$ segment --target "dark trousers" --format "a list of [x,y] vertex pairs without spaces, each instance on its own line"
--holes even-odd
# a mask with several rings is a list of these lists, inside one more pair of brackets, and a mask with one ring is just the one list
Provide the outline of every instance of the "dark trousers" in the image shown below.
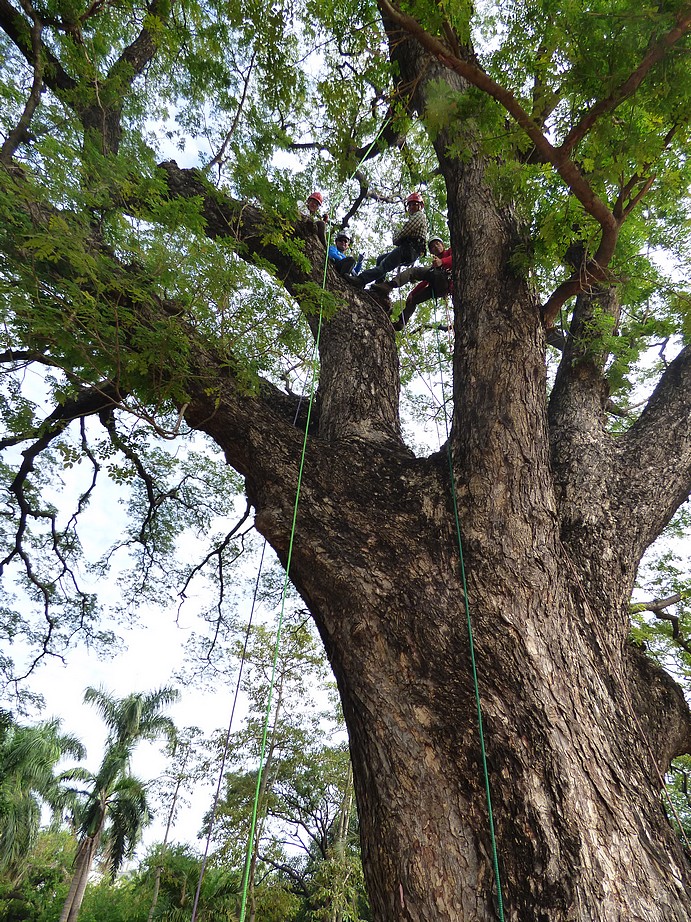
[[375,266],[362,272],[358,277],[360,287],[363,287],[371,282],[378,281],[382,279],[390,272],[402,265],[410,265],[415,262],[419,254],[412,246],[403,244],[390,251],[377,257]]
[[394,323],[394,328],[400,330],[406,325],[414,313],[418,305],[432,298],[441,298],[447,296],[450,292],[449,274],[440,267],[432,267],[426,270],[407,270],[414,279],[419,278],[420,282],[409,294],[406,300],[405,306],[401,314]]
[[355,257],[349,256],[339,260],[331,258],[330,261],[339,274],[344,275],[350,274],[356,263]]

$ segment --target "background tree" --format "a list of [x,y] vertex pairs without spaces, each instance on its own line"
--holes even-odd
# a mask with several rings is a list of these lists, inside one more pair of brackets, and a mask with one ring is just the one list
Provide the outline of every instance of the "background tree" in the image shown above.
[[90,779],[90,785],[77,815],[78,845],[72,882],[60,916],[61,922],[75,922],[78,916],[91,869],[96,855],[101,852],[103,864],[114,878],[123,861],[131,855],[140,838],[142,829],[149,822],[149,811],[145,784],[131,774],[130,760],[134,747],[143,740],[153,740],[164,736],[172,740],[175,730],[172,720],[161,713],[162,709],[177,699],[178,691],[165,687],[150,693],[133,693],[121,699],[114,698],[103,690],[89,687],[85,693],[84,699],[97,707],[109,731],[104,754],[99,769]]
[[80,759],[85,757],[84,745],[75,737],[61,732],[61,721],[57,718],[32,726],[19,726],[9,714],[3,712],[0,716],[0,873],[12,883],[18,883],[27,868],[27,859],[37,840],[41,823],[41,812],[44,807],[49,808],[58,826],[74,800],[68,784],[74,773],[70,771],[57,772],[57,767],[63,758],[70,756]]
[[[623,916],[679,922],[690,917],[688,860],[659,803],[669,759],[691,749],[691,722],[682,691],[629,640],[631,596],[640,560],[690,494],[691,453],[687,283],[691,9],[683,1],[643,8],[624,2],[439,6],[427,2],[198,4],[188,1],[69,6],[0,0],[4,78],[0,186],[3,318],[8,512],[2,566],[36,602],[36,618],[2,623],[32,642],[36,657],[98,630],[98,604],[78,579],[78,518],[63,521],[42,487],[67,461],[89,470],[77,512],[90,500],[104,465],[118,482],[135,482],[127,544],[135,551],[130,588],[162,596],[172,585],[163,560],[182,527],[206,528],[214,513],[195,495],[203,481],[164,457],[154,438],[170,441],[187,426],[215,442],[215,456],[242,476],[256,527],[286,565],[305,430],[310,429],[289,575],[315,620],[336,677],[349,734],[366,878],[374,920],[489,920],[496,916],[501,875],[508,919],[607,920]],[[295,204],[328,179],[339,187],[344,222],[381,204],[371,232],[379,244],[396,202],[423,185],[436,232],[448,230],[454,252],[453,345],[449,350],[450,433],[444,452],[413,451],[401,429],[399,352],[387,308],[326,270],[324,249]],[[467,623],[469,601],[499,855],[493,857]],[[309,340],[300,312],[318,343],[319,382],[313,415],[298,396]],[[627,381],[646,347],[666,341],[640,403]],[[206,147],[192,170],[173,162],[169,145],[197,132]],[[545,328],[560,323],[564,351],[548,377]],[[26,392],[27,367],[44,370],[42,394]],[[233,530],[200,558],[223,561]],[[221,475],[206,478],[207,497],[220,498]],[[654,258],[661,248],[678,264],[676,274]],[[458,516],[468,578],[464,581],[455,524]]]
[[[275,625],[253,625],[244,644],[237,644],[231,651],[243,662],[242,685],[249,711],[241,729],[231,733],[226,751],[225,737],[220,741],[221,755],[225,752],[226,769],[222,796],[213,819],[213,838],[218,847],[213,860],[242,868],[245,864],[256,798],[256,827],[248,872],[248,919],[258,918],[257,905],[265,901],[267,887],[274,892],[281,885],[309,905],[315,868],[328,859],[348,778],[349,760],[346,748],[331,741],[334,736],[345,735],[340,710],[332,699],[333,691],[327,681],[327,666],[303,609],[285,613],[278,648]],[[258,774],[263,726],[268,719],[260,780]],[[335,862],[331,869],[335,891],[337,887]],[[272,703],[270,715],[266,713],[270,696]]]
[[42,829],[39,833],[33,848],[24,858],[21,878],[13,880],[4,874],[0,877],[0,919],[4,922],[53,922],[58,918],[68,890],[75,850],[74,836],[67,830]]
[[185,803],[185,793],[195,781],[200,782],[203,767],[195,757],[195,751],[198,747],[200,732],[197,727],[188,727],[177,733],[168,748],[169,762],[160,781],[160,795],[166,809],[165,827],[163,840],[159,847],[159,863],[155,868],[153,891],[147,922],[152,922],[159,896],[161,875],[166,852],[169,847],[169,839],[181,805]]
[[[148,892],[157,878],[160,885],[159,895],[154,918],[171,922],[190,918],[202,864],[200,856],[188,845],[173,844],[163,852],[154,849],[143,861],[133,881],[136,889]],[[220,867],[212,865],[206,868],[202,882],[196,917],[201,922],[226,919],[231,920],[237,917],[238,899],[242,873],[241,867]],[[290,918],[290,914],[286,914],[285,919]]]

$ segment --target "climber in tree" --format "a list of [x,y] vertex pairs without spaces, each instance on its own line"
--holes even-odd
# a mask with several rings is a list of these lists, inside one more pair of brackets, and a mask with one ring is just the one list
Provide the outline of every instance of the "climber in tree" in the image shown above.
[[361,271],[363,258],[363,254],[361,252],[357,258],[347,253],[351,239],[345,231],[341,231],[336,234],[335,244],[330,245],[328,252],[329,259],[334,267],[340,274],[345,276],[351,274],[356,275]]
[[323,205],[323,197],[320,191],[315,191],[310,194],[306,201],[307,213],[303,213],[301,217],[312,221],[316,228],[320,240],[325,247],[327,246],[326,225],[329,220],[328,212],[320,215],[319,212]]
[[388,295],[393,288],[399,288],[413,281],[419,282],[407,296],[404,309],[394,323],[394,327],[398,330],[402,329],[412,316],[418,305],[429,299],[446,297],[452,290],[451,272],[453,259],[451,249],[445,247],[444,242],[439,236],[432,236],[427,243],[432,260],[432,266],[411,267],[399,273],[391,279],[377,284],[372,289]]
[[409,219],[394,234],[393,239],[394,249],[378,256],[374,267],[367,269],[357,276],[352,276],[351,280],[356,287],[363,288],[371,282],[380,281],[390,272],[398,267],[412,265],[426,250],[426,242],[428,230],[428,224],[424,209],[424,201],[420,193],[414,192],[406,199],[406,211]]

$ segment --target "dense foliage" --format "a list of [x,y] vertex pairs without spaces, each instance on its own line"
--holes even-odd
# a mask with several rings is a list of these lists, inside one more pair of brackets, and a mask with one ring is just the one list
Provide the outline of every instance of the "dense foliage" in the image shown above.
[[[173,197],[156,164],[171,154],[202,169],[208,189],[262,204],[268,223],[264,233],[281,251],[300,257],[290,224],[310,188],[324,188],[335,226],[345,218],[357,233],[354,247],[379,253],[395,206],[412,186],[426,190],[431,228],[446,237],[444,193],[428,138],[407,108],[406,92],[388,63],[377,8],[368,3],[184,4],[64,6],[62,2],[2,8],[3,157],[2,189],[3,420],[8,500],[2,568],[36,605],[37,619],[20,616],[8,582],[2,615],[4,636],[26,640],[27,652],[16,668],[5,652],[2,663],[8,678],[30,669],[37,644],[58,652],[78,633],[102,645],[112,639],[112,623],[101,619],[95,584],[74,568],[85,557],[78,523],[46,488],[68,470],[75,512],[84,513],[104,478],[131,491],[123,536],[101,558],[89,548],[84,563],[99,579],[111,563],[129,562],[122,588],[140,598],[172,598],[189,577],[230,563],[241,547],[221,530],[239,484],[213,450],[191,446],[177,413],[186,400],[190,335],[217,343],[249,390],[263,377],[301,389],[310,354],[307,330],[267,262],[247,260],[233,227],[210,241],[199,198]],[[531,272],[546,301],[603,247],[605,211],[620,219],[606,277],[618,289],[622,316],[595,315],[587,334],[611,353],[608,368],[615,427],[631,423],[644,383],[653,379],[688,331],[688,123],[691,94],[686,76],[683,7],[630,9],[627,3],[456,5],[448,20],[461,42],[471,39],[491,85],[456,95],[442,82],[424,117],[429,136],[445,130],[451,146],[465,144],[468,123],[491,160],[496,193],[512,200],[525,225],[525,245],[513,257]],[[215,555],[180,569],[169,562],[179,533],[217,533]],[[404,381],[418,381],[437,349],[424,332],[401,342]],[[437,6],[421,3],[405,9],[433,34],[442,21]],[[417,414],[435,416],[436,401],[418,387],[411,394]],[[96,414],[102,423],[68,424],[83,414]],[[180,446],[172,456],[161,439],[177,435]],[[155,320],[145,305],[152,299],[165,308]],[[687,615],[681,607],[679,635],[685,638]],[[17,446],[29,446],[16,473]],[[671,577],[655,588],[671,596]]]

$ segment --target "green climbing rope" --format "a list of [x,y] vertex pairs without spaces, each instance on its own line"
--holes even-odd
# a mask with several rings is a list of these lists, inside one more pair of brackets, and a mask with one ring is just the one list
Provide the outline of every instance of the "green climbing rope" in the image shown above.
[[474,689],[479,735],[481,758],[484,780],[493,866],[497,896],[497,909],[500,922],[504,922],[503,900],[495,829],[483,723],[482,709],[477,668],[471,615],[470,610],[458,505],[453,463],[453,454],[448,415],[446,407],[444,374],[438,323],[436,319],[437,300],[435,295],[435,325],[442,394],[442,402],[446,432],[447,450],[455,526],[459,554],[460,568],[469,646],[469,652]]
[[[323,317],[323,311],[321,303],[313,353],[311,385],[298,477],[290,534],[276,638],[274,649],[266,712],[263,727],[258,770],[247,851],[243,876],[241,906],[239,922],[244,922],[245,918],[252,856],[257,820],[266,746],[280,642],[294,542],[298,509],[307,445],[308,435],[316,387],[315,357],[318,353]],[[353,177],[377,142],[390,120],[386,119],[349,178]],[[322,282],[322,288],[326,289],[326,282],[328,263],[328,250],[331,238],[331,226],[329,222]]]
[[[281,634],[296,527],[297,516],[310,422],[314,399],[316,374],[313,367],[312,381],[298,475],[298,480],[292,518],[288,554],[286,565],[272,666],[266,713],[263,727],[258,771],[246,859],[243,877],[241,906],[239,922],[244,922],[246,910],[249,878],[256,825],[268,730],[279,650]],[[315,339],[315,352],[318,350],[322,324],[322,313],[320,309],[317,333]]]

